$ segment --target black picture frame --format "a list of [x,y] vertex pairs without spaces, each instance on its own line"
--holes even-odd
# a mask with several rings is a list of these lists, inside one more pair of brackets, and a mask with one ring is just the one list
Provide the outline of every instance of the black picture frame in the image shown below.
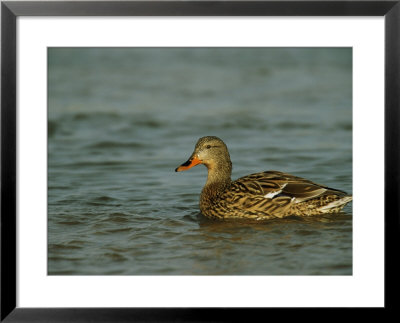
[[[77,1],[67,2],[47,1],[43,2],[5,1],[1,3],[1,318],[2,322],[138,322],[201,322],[206,321],[219,322],[224,321],[233,322],[265,317],[265,311],[280,311],[288,309],[224,308],[22,308],[16,307],[17,294],[16,283],[16,221],[17,199],[16,139],[17,134],[16,121],[16,43],[17,39],[16,20],[18,16],[384,16],[385,22],[385,258],[385,309],[376,309],[381,320],[382,310],[395,310],[397,306],[396,297],[399,279],[396,271],[398,254],[400,221],[399,216],[399,131],[400,85],[400,0],[392,1],[318,1],[99,1]],[[333,309],[326,309],[330,318],[335,314]],[[373,312],[368,311],[370,319]],[[374,179],[372,175],[371,180],[372,187]]]

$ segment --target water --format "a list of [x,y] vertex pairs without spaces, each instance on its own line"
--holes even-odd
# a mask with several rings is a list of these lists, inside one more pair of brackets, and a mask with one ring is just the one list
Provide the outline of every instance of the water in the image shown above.
[[283,219],[259,222],[209,220],[199,214],[198,198],[206,179],[206,168],[201,165],[181,174],[173,170],[190,156],[198,137],[212,134],[223,139],[228,146],[233,164],[233,179],[258,171],[278,170],[290,173],[352,193],[352,54],[349,48],[193,48],[49,48],[48,197],[48,274],[53,275],[352,275],[352,207],[348,205],[341,214],[309,218],[291,217]]

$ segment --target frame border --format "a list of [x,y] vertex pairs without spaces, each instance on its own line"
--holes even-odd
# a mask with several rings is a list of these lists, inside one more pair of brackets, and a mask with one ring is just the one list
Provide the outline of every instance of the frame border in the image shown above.
[[[384,16],[385,22],[385,172],[385,315],[390,310],[395,310],[397,305],[394,296],[399,285],[399,276],[396,269],[400,228],[399,206],[400,156],[399,132],[400,82],[400,0],[358,1],[333,1],[329,0],[299,1],[262,1],[64,1],[1,1],[1,238],[0,242],[1,254],[1,265],[0,322],[86,322],[90,321],[103,322],[129,322],[133,321],[148,322],[209,322],[242,321],[265,314],[267,310],[259,308],[96,308],[17,308],[16,263],[16,212],[17,208],[16,191],[16,80],[16,20],[18,16]],[[286,311],[286,308],[273,308],[268,314]],[[375,312],[382,321],[382,308]],[[335,309],[327,309],[330,316],[334,314]]]

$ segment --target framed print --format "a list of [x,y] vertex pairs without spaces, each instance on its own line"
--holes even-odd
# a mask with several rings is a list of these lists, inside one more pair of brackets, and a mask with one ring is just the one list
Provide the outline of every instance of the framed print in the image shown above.
[[394,308],[392,292],[398,280],[393,272],[398,236],[398,188],[399,22],[400,4],[396,1],[303,1],[285,2],[263,1],[214,1],[34,2],[6,1],[2,3],[2,83],[1,119],[2,155],[1,246],[1,319],[7,322],[26,321],[236,321],[240,315],[259,315],[272,308]]

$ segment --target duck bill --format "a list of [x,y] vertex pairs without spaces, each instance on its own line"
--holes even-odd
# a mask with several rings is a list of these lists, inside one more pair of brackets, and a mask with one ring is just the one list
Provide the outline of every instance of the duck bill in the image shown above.
[[191,157],[190,159],[175,169],[176,172],[184,171],[189,169],[199,164],[201,164],[201,160],[200,160],[196,157]]

